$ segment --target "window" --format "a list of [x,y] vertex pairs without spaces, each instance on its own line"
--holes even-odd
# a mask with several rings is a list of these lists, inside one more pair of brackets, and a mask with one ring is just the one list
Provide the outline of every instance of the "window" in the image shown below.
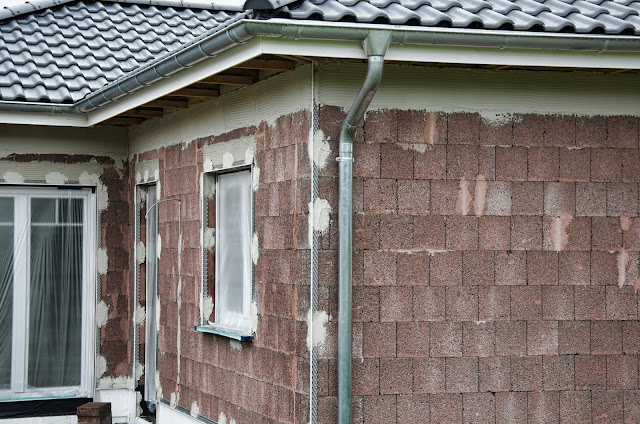
[[94,295],[95,272],[92,249],[95,231],[95,199],[90,189],[67,190],[38,188],[30,189],[0,189],[0,325],[3,330],[0,334],[0,401],[42,398],[69,397],[90,397],[93,374]]
[[[211,199],[211,206],[215,205],[215,223],[208,222],[208,226],[215,228],[215,267],[208,266],[207,270],[215,269],[215,282],[213,290],[209,289],[208,293],[215,292],[213,313],[214,321],[208,328],[198,327],[199,330],[213,332],[242,340],[250,338],[252,331],[251,325],[252,275],[251,243],[253,231],[251,169],[215,174],[215,200]],[[212,279],[210,273],[207,279]]]

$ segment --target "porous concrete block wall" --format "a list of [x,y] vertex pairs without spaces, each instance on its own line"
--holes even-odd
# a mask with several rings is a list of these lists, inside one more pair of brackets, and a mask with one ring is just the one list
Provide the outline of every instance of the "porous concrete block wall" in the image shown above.
[[[639,122],[634,116],[506,115],[488,122],[475,113],[438,113],[413,110],[378,110],[369,112],[354,145],[353,364],[353,422],[372,423],[636,422],[640,421],[638,362],[640,351],[640,326],[637,297],[640,229],[638,187],[640,179]],[[319,363],[319,423],[335,423],[337,411],[336,354],[337,324],[332,320]],[[320,177],[320,194],[337,211],[337,138],[344,112],[340,107],[322,106],[318,122],[333,153]],[[319,258],[321,307],[337,317],[337,226],[333,219],[328,234],[321,238]]]
[[[166,203],[160,208],[159,231],[162,246],[159,261],[159,281],[160,321],[158,362],[160,389],[163,399],[198,416],[221,422],[254,423],[307,423],[309,419],[308,384],[309,366],[306,342],[307,330],[306,317],[309,306],[310,254],[307,225],[311,186],[307,142],[310,131],[310,115],[307,110],[278,117],[270,126],[265,122],[220,134],[160,148],[135,155],[132,163],[158,159],[161,199],[176,198],[182,201],[181,301],[178,302],[177,206]],[[203,150],[213,144],[248,138],[256,139],[254,170],[260,176],[254,195],[254,230],[258,240],[258,260],[254,267],[253,300],[258,315],[254,341],[240,343],[226,337],[194,331],[194,325],[201,325],[200,297],[202,273],[202,233],[200,176],[204,169]],[[215,200],[209,206],[208,226],[214,226]],[[206,286],[213,288],[213,266],[210,260]],[[178,386],[178,356],[180,360],[180,382]],[[178,316],[180,316],[180,331],[178,335]]]

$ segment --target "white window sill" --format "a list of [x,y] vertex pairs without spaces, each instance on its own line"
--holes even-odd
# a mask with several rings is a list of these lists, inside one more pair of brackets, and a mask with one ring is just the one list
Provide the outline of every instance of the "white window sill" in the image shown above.
[[218,327],[214,325],[201,325],[199,326],[195,326],[195,330],[200,332],[213,334],[233,339],[243,342],[253,341],[254,335],[235,331],[225,328]]

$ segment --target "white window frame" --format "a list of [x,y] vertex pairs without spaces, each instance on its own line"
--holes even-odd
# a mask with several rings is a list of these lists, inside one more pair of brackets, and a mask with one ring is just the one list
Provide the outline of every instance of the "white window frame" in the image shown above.
[[[0,390],[0,407],[3,402],[42,399],[93,397],[94,388],[95,334],[96,320],[95,313],[96,291],[96,233],[97,223],[95,190],[88,188],[56,187],[18,188],[0,187],[0,197],[14,197],[14,273],[13,296],[11,390]],[[27,257],[30,250],[30,237],[24,237],[24,254],[17,254],[19,238],[28,231],[31,214],[29,202],[32,197],[59,198],[62,191],[65,198],[83,198],[83,257],[87,260],[83,260],[82,327],[81,358],[81,382],[80,386],[62,387],[52,387],[30,390],[26,387],[28,367],[28,315],[29,294],[28,287],[30,269]]]
[[[240,167],[229,168],[203,174],[203,180],[209,178],[211,183],[215,185],[215,221],[214,225],[215,231],[215,276],[208,275],[207,279],[214,278],[215,289],[214,311],[215,322],[208,322],[209,325],[197,326],[197,330],[225,336],[243,341],[252,340],[254,329],[251,320],[251,306],[253,299],[253,266],[251,246],[254,229],[254,218],[252,181],[253,169],[248,166],[238,166]],[[241,172],[247,172],[246,184],[250,194],[248,217],[250,222],[248,234],[244,238],[244,244],[249,260],[249,269],[244,275],[248,275],[243,282],[243,326],[234,328],[220,324],[220,317],[224,312],[222,302],[220,301],[221,285],[225,284],[223,275],[221,275],[222,269],[220,256],[226,242],[222,239],[219,227],[221,221],[220,214],[223,210],[224,206],[221,202],[220,176]],[[211,224],[207,221],[207,216],[203,216],[203,231]],[[203,281],[203,294],[207,295],[207,281]],[[208,316],[202,318],[206,324]],[[207,254],[203,251],[203,257]]]

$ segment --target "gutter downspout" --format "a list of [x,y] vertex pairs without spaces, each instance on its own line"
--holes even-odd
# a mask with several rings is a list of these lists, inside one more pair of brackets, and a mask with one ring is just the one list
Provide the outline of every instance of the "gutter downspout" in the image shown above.
[[366,78],[347,115],[343,122],[340,135],[339,148],[339,155],[336,159],[339,163],[339,207],[338,216],[339,250],[338,339],[338,424],[351,424],[352,420],[352,266],[352,175],[354,134],[378,88],[381,81],[384,62],[384,55],[391,41],[391,31],[370,31],[363,43],[363,47],[368,57],[368,68]]

